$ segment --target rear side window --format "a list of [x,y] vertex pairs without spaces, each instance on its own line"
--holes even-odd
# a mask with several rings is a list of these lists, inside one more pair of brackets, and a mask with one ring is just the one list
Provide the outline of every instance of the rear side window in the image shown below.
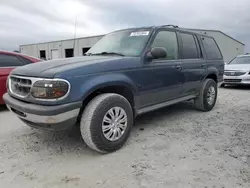
[[19,59],[19,58],[15,56],[11,55],[0,54],[0,67],[11,67],[20,66],[24,64]]
[[204,37],[202,38],[203,46],[204,46],[207,57],[207,59],[222,59],[222,56],[220,51],[214,39],[212,38]]
[[178,59],[178,45],[176,33],[171,31],[160,31],[156,36],[152,44],[152,47],[164,47],[166,49],[167,53],[167,58],[165,59],[172,60]]
[[199,58],[199,55],[197,47],[194,36],[192,34],[180,33],[180,34],[182,41],[182,53],[183,59],[195,59]]

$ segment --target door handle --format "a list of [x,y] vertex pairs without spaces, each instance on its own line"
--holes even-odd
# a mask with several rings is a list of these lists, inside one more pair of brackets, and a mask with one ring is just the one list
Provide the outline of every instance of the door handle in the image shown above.
[[175,69],[181,70],[182,66],[181,68],[181,65],[173,65],[172,68],[177,68]]

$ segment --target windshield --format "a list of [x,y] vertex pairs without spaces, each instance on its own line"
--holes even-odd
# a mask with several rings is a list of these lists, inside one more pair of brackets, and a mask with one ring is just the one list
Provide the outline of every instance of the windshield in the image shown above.
[[229,64],[250,64],[250,56],[248,57],[237,57],[230,62]]
[[111,33],[105,36],[96,43],[86,54],[89,55],[99,54],[103,55],[106,54],[108,55],[112,53],[113,54],[118,54],[126,56],[139,56],[142,52],[145,45],[150,35],[151,30],[150,29],[144,30],[146,29],[140,30],[136,29],[138,30],[127,30]]

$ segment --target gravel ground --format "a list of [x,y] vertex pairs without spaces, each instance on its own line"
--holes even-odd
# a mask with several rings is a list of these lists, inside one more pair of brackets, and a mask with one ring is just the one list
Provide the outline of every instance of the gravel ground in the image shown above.
[[250,188],[250,182],[250,101],[250,88],[228,88],[219,90],[218,102],[214,109],[206,113],[195,111],[191,103],[183,103],[176,105],[141,116],[137,119],[129,140],[121,150],[111,154],[101,155],[87,148],[76,129],[69,132],[46,132],[32,129],[24,125],[12,114],[3,108],[0,112],[0,187],[23,187],[27,188],[32,187],[64,188],[82,187],[118,188],[122,187],[177,188]]

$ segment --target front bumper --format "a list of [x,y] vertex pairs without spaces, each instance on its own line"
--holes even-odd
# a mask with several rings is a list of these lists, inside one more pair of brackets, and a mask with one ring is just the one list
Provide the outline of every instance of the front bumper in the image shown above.
[[247,73],[247,74],[240,76],[228,76],[224,75],[223,78],[223,84],[226,84],[239,85],[237,84],[241,85],[239,84],[245,85],[250,84],[250,74]]
[[82,102],[67,103],[67,104],[52,106],[47,106],[27,103],[16,99],[11,96],[7,93],[5,94],[4,94],[3,98],[9,110],[14,113],[26,124],[32,127],[40,129],[55,130],[65,130],[71,128],[76,123],[80,110],[82,103]]

